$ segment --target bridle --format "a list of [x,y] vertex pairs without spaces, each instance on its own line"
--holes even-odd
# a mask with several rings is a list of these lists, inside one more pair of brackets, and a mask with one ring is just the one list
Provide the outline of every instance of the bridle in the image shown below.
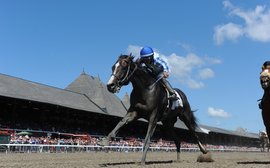
[[113,75],[116,79],[116,86],[120,89],[124,84],[128,83],[130,79],[133,75],[137,69],[138,67],[138,66],[135,62],[134,64],[135,66],[133,70],[131,70],[131,66],[132,56],[130,56],[126,59],[122,61],[125,61],[128,65],[128,67],[126,73],[122,79],[118,76],[116,74],[112,74],[112,77]]

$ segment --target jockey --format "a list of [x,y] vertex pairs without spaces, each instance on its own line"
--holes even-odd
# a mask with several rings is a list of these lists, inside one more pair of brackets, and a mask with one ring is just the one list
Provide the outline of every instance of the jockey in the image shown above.
[[159,78],[161,77],[161,80],[163,84],[167,89],[170,95],[169,95],[168,99],[173,100],[177,100],[178,98],[174,90],[170,84],[166,79],[167,78],[168,78],[170,70],[167,63],[159,57],[158,56],[153,50],[151,47],[143,47],[140,52],[140,57],[138,61],[139,63],[143,63],[147,68],[148,71],[156,77]]

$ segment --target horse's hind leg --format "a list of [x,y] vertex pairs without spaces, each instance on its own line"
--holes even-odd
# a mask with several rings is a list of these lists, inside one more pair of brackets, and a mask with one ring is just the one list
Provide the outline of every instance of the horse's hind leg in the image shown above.
[[165,121],[167,120],[162,121],[163,127],[164,125],[164,129],[166,132],[166,136],[168,137],[172,137],[176,146],[177,154],[177,162],[180,162],[180,149],[181,147],[179,135],[178,137],[174,129],[174,123],[176,122],[176,118],[175,121]]
[[[188,112],[184,112],[183,114],[179,116],[180,120],[182,120],[188,128],[192,135],[195,139],[199,147],[201,152],[204,154],[208,153],[207,152],[207,151],[201,143],[198,136],[196,132],[195,133],[196,126],[192,124],[191,119],[187,113]],[[191,110],[190,113],[192,113]]]
[[190,131],[192,135],[195,139],[199,147],[201,152],[205,154],[207,153],[206,149],[203,146],[199,140],[198,136],[195,131],[195,130],[197,126],[196,120],[195,116],[194,116],[192,111],[191,111],[189,103],[186,96],[182,91],[178,89],[177,91],[180,95],[183,101],[184,108],[181,107],[177,110],[179,110],[179,119],[183,121]]

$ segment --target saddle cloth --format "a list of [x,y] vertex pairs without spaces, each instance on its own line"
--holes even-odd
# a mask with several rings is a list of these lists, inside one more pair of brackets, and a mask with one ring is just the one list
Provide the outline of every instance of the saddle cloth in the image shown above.
[[183,102],[179,94],[177,94],[179,93],[175,91],[176,94],[178,98],[179,99],[171,101],[171,110],[174,110],[179,107],[183,107]]

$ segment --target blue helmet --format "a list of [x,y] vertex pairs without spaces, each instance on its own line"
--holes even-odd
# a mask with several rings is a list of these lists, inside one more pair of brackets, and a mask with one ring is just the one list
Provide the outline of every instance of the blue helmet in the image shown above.
[[152,56],[154,53],[153,49],[150,47],[143,47],[140,52],[140,57],[142,58]]

